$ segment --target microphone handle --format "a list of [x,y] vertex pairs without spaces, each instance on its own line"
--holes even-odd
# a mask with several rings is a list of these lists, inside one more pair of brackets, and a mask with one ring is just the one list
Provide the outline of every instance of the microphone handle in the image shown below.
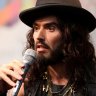
[[16,86],[13,90],[13,96],[17,96],[21,86],[24,81],[26,75],[30,67],[30,64],[25,64],[24,74],[22,75],[23,79],[22,80],[18,80],[16,83]]

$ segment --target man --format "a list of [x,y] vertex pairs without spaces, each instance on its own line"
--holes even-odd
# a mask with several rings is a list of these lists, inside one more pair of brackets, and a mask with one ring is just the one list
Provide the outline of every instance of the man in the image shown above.
[[[20,14],[20,18],[24,23],[32,28],[28,34],[27,37],[27,42],[26,49],[30,48],[35,50],[37,54],[37,58],[36,62],[32,65],[26,77],[26,79],[18,95],[19,96],[72,96],[96,96],[96,66],[96,62],[95,51],[93,46],[90,42],[89,33],[95,29],[96,27],[96,20],[94,16],[89,12],[81,7],[80,2],[77,0],[47,0],[37,0],[37,2],[36,7],[29,9],[25,11]],[[4,74],[0,76],[0,77],[10,85],[15,87],[15,84],[14,80],[21,80],[23,72],[21,70],[24,65],[18,61],[14,62],[6,65],[7,66],[1,67],[1,73]]]

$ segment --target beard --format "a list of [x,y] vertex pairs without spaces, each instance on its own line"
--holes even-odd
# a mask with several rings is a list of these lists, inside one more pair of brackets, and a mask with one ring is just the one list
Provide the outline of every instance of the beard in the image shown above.
[[[50,52],[46,55],[42,54],[38,54],[37,57],[37,62],[39,65],[39,66],[43,67],[41,66],[46,66],[47,67],[49,65],[54,65],[59,63],[62,62],[62,61],[64,57],[64,55],[62,49],[62,43],[60,42],[58,42],[54,48],[53,47],[53,51],[50,47],[48,47]],[[47,44],[47,46],[48,46],[48,45]]]

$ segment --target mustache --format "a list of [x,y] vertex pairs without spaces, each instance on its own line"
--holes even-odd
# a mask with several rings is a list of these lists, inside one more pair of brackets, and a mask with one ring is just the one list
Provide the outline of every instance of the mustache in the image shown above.
[[43,41],[38,41],[37,43],[36,41],[35,47],[36,49],[38,45],[40,45],[44,47],[45,48],[50,49],[49,45]]

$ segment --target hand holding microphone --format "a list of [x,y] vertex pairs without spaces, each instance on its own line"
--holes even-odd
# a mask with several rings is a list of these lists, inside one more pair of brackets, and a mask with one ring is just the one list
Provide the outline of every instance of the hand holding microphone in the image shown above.
[[18,80],[16,83],[16,86],[13,91],[13,96],[17,96],[21,86],[23,82],[28,71],[32,63],[33,64],[34,63],[36,59],[36,55],[35,51],[31,49],[27,49],[23,57],[23,62],[25,66],[24,69],[24,74],[22,76],[23,79],[22,80]]
[[[0,93],[5,92],[11,88],[14,87],[14,89],[13,96],[17,96],[18,93],[23,81],[24,81],[26,75],[31,65],[32,64],[33,64],[36,58],[36,54],[34,50],[30,49],[26,50],[26,51],[23,57],[23,63],[25,64],[23,64],[20,62],[16,60],[13,61],[7,64],[0,65]],[[14,81],[18,80],[17,81],[17,82]],[[21,69],[24,68],[23,70]]]

